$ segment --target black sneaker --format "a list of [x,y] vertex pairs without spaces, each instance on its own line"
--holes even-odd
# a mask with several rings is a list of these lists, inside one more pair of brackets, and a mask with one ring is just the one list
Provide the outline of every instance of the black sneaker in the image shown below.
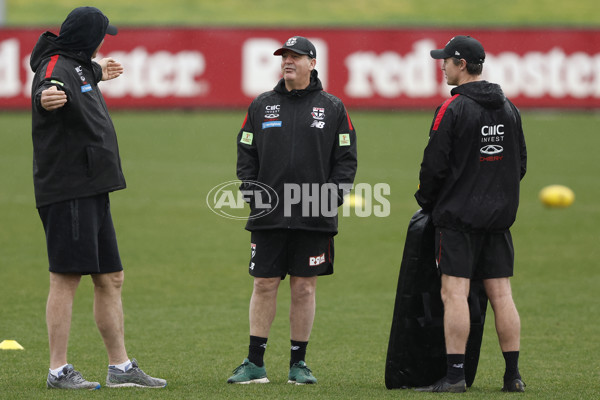
[[524,392],[525,390],[525,384],[521,379],[517,378],[509,382],[505,382],[503,387],[502,388],[502,392]]
[[466,385],[465,378],[456,383],[451,383],[447,381],[445,377],[444,377],[432,385],[424,387],[415,388],[416,391],[425,392],[442,392],[459,393],[466,392]]

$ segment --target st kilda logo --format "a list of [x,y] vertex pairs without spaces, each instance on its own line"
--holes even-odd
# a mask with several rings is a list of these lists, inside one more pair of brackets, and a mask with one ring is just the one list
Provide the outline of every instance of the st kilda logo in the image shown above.
[[325,117],[325,109],[323,108],[317,107],[313,107],[313,110],[311,114],[312,117],[317,120],[323,120]]

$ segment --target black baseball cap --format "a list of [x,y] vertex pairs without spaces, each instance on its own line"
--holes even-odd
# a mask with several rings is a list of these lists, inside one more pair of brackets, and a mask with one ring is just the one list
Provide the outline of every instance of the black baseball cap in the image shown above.
[[446,45],[444,49],[431,50],[430,53],[431,57],[435,59],[443,59],[452,57],[460,59],[465,59],[467,63],[476,64],[480,64],[484,63],[485,57],[485,52],[483,47],[479,41],[469,36],[461,36],[454,36]]
[[282,47],[276,50],[273,54],[276,55],[281,55],[284,50],[289,50],[302,55],[307,55],[311,58],[316,58],[316,51],[315,47],[309,40],[304,37],[300,36],[293,36],[286,41]]

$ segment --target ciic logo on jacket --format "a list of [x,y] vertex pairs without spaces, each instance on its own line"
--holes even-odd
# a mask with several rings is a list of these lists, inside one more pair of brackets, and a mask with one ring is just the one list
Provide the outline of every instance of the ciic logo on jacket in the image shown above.
[[[496,143],[504,141],[504,126],[502,123],[497,125],[483,126],[481,129],[481,143]],[[480,152],[482,156],[480,156],[480,162],[485,162],[502,161],[503,156],[499,155],[503,152],[503,146],[496,144],[487,144],[480,148]]]
[[264,116],[266,120],[274,119],[279,117],[280,109],[281,111],[281,106],[279,105],[267,105],[265,108],[265,116]]

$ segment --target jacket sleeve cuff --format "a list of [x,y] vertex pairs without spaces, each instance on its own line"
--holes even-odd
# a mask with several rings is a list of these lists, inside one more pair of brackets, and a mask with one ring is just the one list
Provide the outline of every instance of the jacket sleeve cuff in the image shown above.
[[420,193],[420,191],[417,191],[414,196],[417,202],[424,212],[431,212],[434,206],[434,202],[428,200],[423,197]]

